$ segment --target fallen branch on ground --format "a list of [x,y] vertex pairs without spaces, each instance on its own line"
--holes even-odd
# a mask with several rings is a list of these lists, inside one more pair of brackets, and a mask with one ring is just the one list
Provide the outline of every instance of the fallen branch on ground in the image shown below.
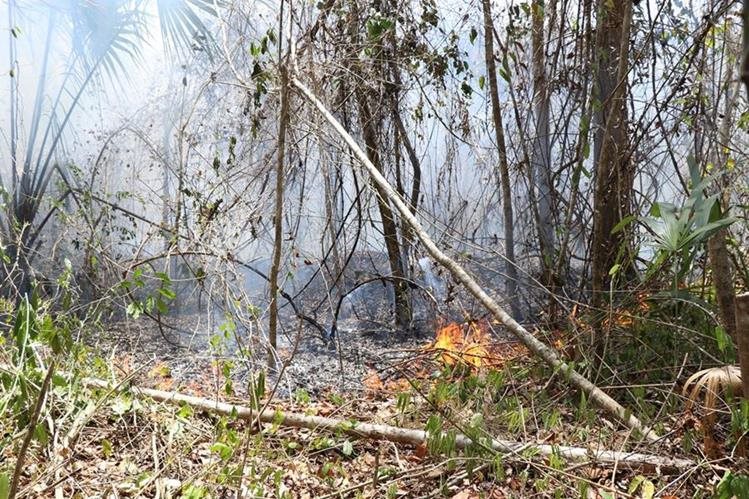
[[660,439],[650,428],[646,428],[640,420],[611,397],[561,359],[556,351],[539,340],[509,315],[458,263],[437,247],[410,209],[387,180],[377,169],[354,139],[309,88],[296,78],[292,78],[291,82],[311,104],[315,106],[320,113],[346,143],[374,181],[394,204],[406,224],[410,226],[432,257],[441,265],[449,270],[455,278],[524,344],[530,351],[541,358],[556,371],[560,371],[572,384],[581,390],[595,403],[629,427],[638,431],[651,441]]
[[[252,422],[257,421],[289,427],[346,434],[358,438],[388,441],[419,446],[426,443],[429,437],[427,431],[319,416],[313,416],[267,409],[260,414],[248,407],[226,403],[180,393],[131,386],[130,391],[136,396],[176,405],[186,404],[194,408],[214,414],[229,416],[234,415],[239,419]],[[615,464],[620,468],[656,467],[663,471],[688,469],[696,466],[695,462],[688,459],[674,458],[642,453],[633,453],[604,450],[595,450],[579,447],[526,443],[494,439],[486,439],[481,445],[502,454],[528,453],[544,456],[557,455],[563,458],[575,461],[587,461],[598,464]],[[126,387],[117,388],[102,379],[84,378],[82,382],[86,387],[122,391],[126,391]],[[456,449],[465,449],[475,442],[467,435],[457,434],[455,441]]]

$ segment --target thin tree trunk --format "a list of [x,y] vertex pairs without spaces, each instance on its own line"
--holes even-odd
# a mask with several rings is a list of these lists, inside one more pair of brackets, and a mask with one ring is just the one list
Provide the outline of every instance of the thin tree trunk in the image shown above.
[[482,0],[483,10],[483,17],[485,61],[486,65],[492,111],[492,117],[495,130],[495,138],[497,145],[499,161],[500,184],[502,195],[506,274],[507,275],[506,292],[513,317],[520,317],[521,312],[519,303],[518,288],[518,275],[514,251],[514,221],[512,199],[512,192],[510,183],[509,170],[503,124],[501,114],[497,76],[497,71],[494,57],[493,24],[491,10],[491,0]]
[[437,262],[450,271],[457,281],[463,284],[467,290],[501,322],[532,352],[539,357],[557,372],[586,394],[590,400],[629,427],[638,431],[647,438],[654,441],[659,438],[653,431],[645,427],[639,419],[561,359],[556,351],[540,341],[508,314],[493,298],[489,296],[465,270],[441,250],[437,246],[408,207],[366,154],[351,136],[327,109],[323,103],[302,83],[297,78],[292,78],[292,83],[310,103],[312,103],[338,134],[347,144],[359,161],[363,165],[378,188],[394,205],[405,221],[409,224],[428,252]]
[[554,272],[555,245],[553,215],[553,187],[551,183],[551,155],[549,118],[549,91],[546,77],[545,36],[545,4],[539,0],[534,0],[531,7],[532,13],[532,28],[531,32],[532,44],[533,102],[535,125],[535,134],[531,159],[532,179],[535,184],[529,187],[537,190],[539,247],[541,251],[541,267],[543,271],[543,282],[553,294],[555,281]]
[[744,83],[748,98],[749,96],[749,0],[743,0],[742,20],[743,24],[742,47],[743,52],[741,70],[741,81]]
[[728,232],[726,229],[722,229],[712,236],[708,241],[708,251],[711,267],[713,282],[716,292],[716,300],[718,305],[720,317],[720,321],[728,335],[736,342],[736,319],[734,282],[732,268],[726,243]]
[[576,146],[576,159],[570,186],[571,191],[562,227],[563,233],[559,247],[556,269],[556,274],[565,286],[569,276],[570,260],[568,256],[572,231],[572,220],[578,204],[578,199],[580,192],[580,181],[584,163],[587,159],[586,152],[588,144],[592,111],[589,88],[590,84],[590,70],[591,60],[590,53],[592,34],[591,12],[592,0],[584,0],[583,6],[582,27],[584,34],[580,42],[580,53],[582,64],[583,84],[581,90],[581,114],[580,128]]
[[270,283],[269,330],[269,341],[267,363],[269,368],[273,368],[275,364],[277,341],[278,317],[278,302],[279,290],[278,281],[283,239],[283,217],[285,148],[286,136],[289,119],[289,83],[288,70],[285,62],[280,65],[281,86],[280,93],[280,108],[278,146],[276,172],[275,212],[274,217],[274,244],[271,269],[269,277]]
[[[421,169],[420,162],[409,138],[398,109],[393,110],[393,118],[400,137],[402,141],[413,170],[413,175],[411,191],[408,201],[411,208],[415,214],[417,211],[421,188]],[[413,240],[413,236],[410,228],[406,225],[402,228],[403,238],[403,245],[408,246]]]
[[[605,306],[605,293],[609,288],[611,279],[610,272],[617,262],[618,254],[626,242],[624,230],[612,235],[613,228],[630,212],[630,202],[633,180],[633,174],[628,152],[629,145],[626,97],[628,65],[629,40],[632,17],[632,2],[612,2],[608,0],[598,0],[595,55],[597,64],[597,80],[594,102],[598,110],[595,114],[597,128],[595,138],[595,180],[592,248],[592,277],[593,307],[598,308]],[[597,351],[603,344],[599,334],[591,339]],[[626,256],[621,262],[620,275],[627,269]],[[600,333],[600,327],[594,327],[596,333]]]
[[744,293],[737,296],[735,300],[736,312],[736,330],[738,350],[744,399],[749,400],[749,293]]
[[[735,303],[734,276],[727,244],[729,233],[727,229],[721,229],[708,240],[708,252],[721,322],[725,330],[736,344],[736,320]],[[725,208],[730,202],[730,189],[732,173],[726,166],[730,156],[724,152],[729,143],[731,126],[734,122],[735,97],[738,93],[730,91],[733,84],[734,66],[729,62],[725,79],[726,92],[722,122],[719,130],[717,143],[713,147],[717,166],[723,169],[723,173],[717,181],[720,206]],[[713,117],[718,120],[718,115]]]
[[[399,329],[407,329],[411,327],[412,309],[408,284],[404,279],[405,275],[404,266],[395,218],[387,196],[379,186],[375,185],[375,190],[377,194],[377,202],[383,229],[384,238],[393,282],[395,301],[394,306],[396,325]],[[374,117],[367,103],[365,93],[361,89],[357,94],[357,98],[360,121],[368,157],[382,175],[383,169],[380,157],[376,130],[373,122]]]
[[[388,199],[375,184],[377,202],[394,291],[394,305],[395,327],[401,330],[411,329],[412,323],[412,307],[410,290],[406,279],[406,265],[402,248],[403,241],[399,241],[398,225]],[[354,91],[362,134],[369,157],[380,173],[384,174],[379,133],[383,110],[373,107],[366,82],[380,78],[381,74],[373,75],[374,72],[387,74],[387,68],[383,65],[376,65],[372,68],[366,67],[356,52],[347,54],[346,59],[351,61],[349,70],[360,80]],[[350,8],[346,35],[352,47],[362,48],[366,45],[378,54],[379,59],[385,59],[385,52],[381,42],[360,41],[359,27],[363,24],[359,10],[361,6],[353,2]]]

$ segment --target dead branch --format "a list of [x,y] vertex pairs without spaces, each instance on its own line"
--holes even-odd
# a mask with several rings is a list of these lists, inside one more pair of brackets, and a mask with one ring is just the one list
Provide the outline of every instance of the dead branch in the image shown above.
[[[313,416],[270,409],[265,409],[261,412],[246,407],[180,393],[131,386],[130,390],[133,395],[175,405],[186,405],[209,413],[227,416],[234,415],[241,420],[253,422],[258,421],[268,424],[277,424],[282,426],[345,434],[357,438],[387,441],[418,446],[426,443],[429,438],[427,431],[319,416]],[[581,447],[527,443],[487,438],[477,442],[465,435],[458,434],[455,439],[456,449],[465,449],[472,445],[480,445],[503,454],[513,454],[526,453],[547,456],[555,455],[574,461],[587,461],[597,464],[611,464],[630,469],[645,467],[655,467],[664,472],[668,470],[683,470],[697,466],[694,460],[668,457],[650,454],[588,449]],[[93,378],[83,378],[82,383],[85,387],[121,391],[126,391],[125,387],[113,385],[104,380]]]

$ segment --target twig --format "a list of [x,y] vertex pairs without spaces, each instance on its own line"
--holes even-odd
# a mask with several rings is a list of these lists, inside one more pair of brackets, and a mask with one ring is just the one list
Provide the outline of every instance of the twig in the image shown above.
[[33,413],[28,425],[28,430],[18,455],[9,492],[8,499],[14,499],[17,493],[20,477],[23,469],[28,448],[33,437],[37,422],[41,412],[55,367],[55,362],[51,361],[37,399]]

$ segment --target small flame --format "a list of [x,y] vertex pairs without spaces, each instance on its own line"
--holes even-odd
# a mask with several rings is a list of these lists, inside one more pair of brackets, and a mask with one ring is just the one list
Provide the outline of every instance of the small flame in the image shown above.
[[454,322],[438,330],[436,339],[431,346],[432,349],[441,351],[440,358],[447,365],[453,365],[457,363],[463,363],[478,367],[488,364],[487,360],[489,356],[490,337],[477,323],[471,323],[466,327],[462,327]]

